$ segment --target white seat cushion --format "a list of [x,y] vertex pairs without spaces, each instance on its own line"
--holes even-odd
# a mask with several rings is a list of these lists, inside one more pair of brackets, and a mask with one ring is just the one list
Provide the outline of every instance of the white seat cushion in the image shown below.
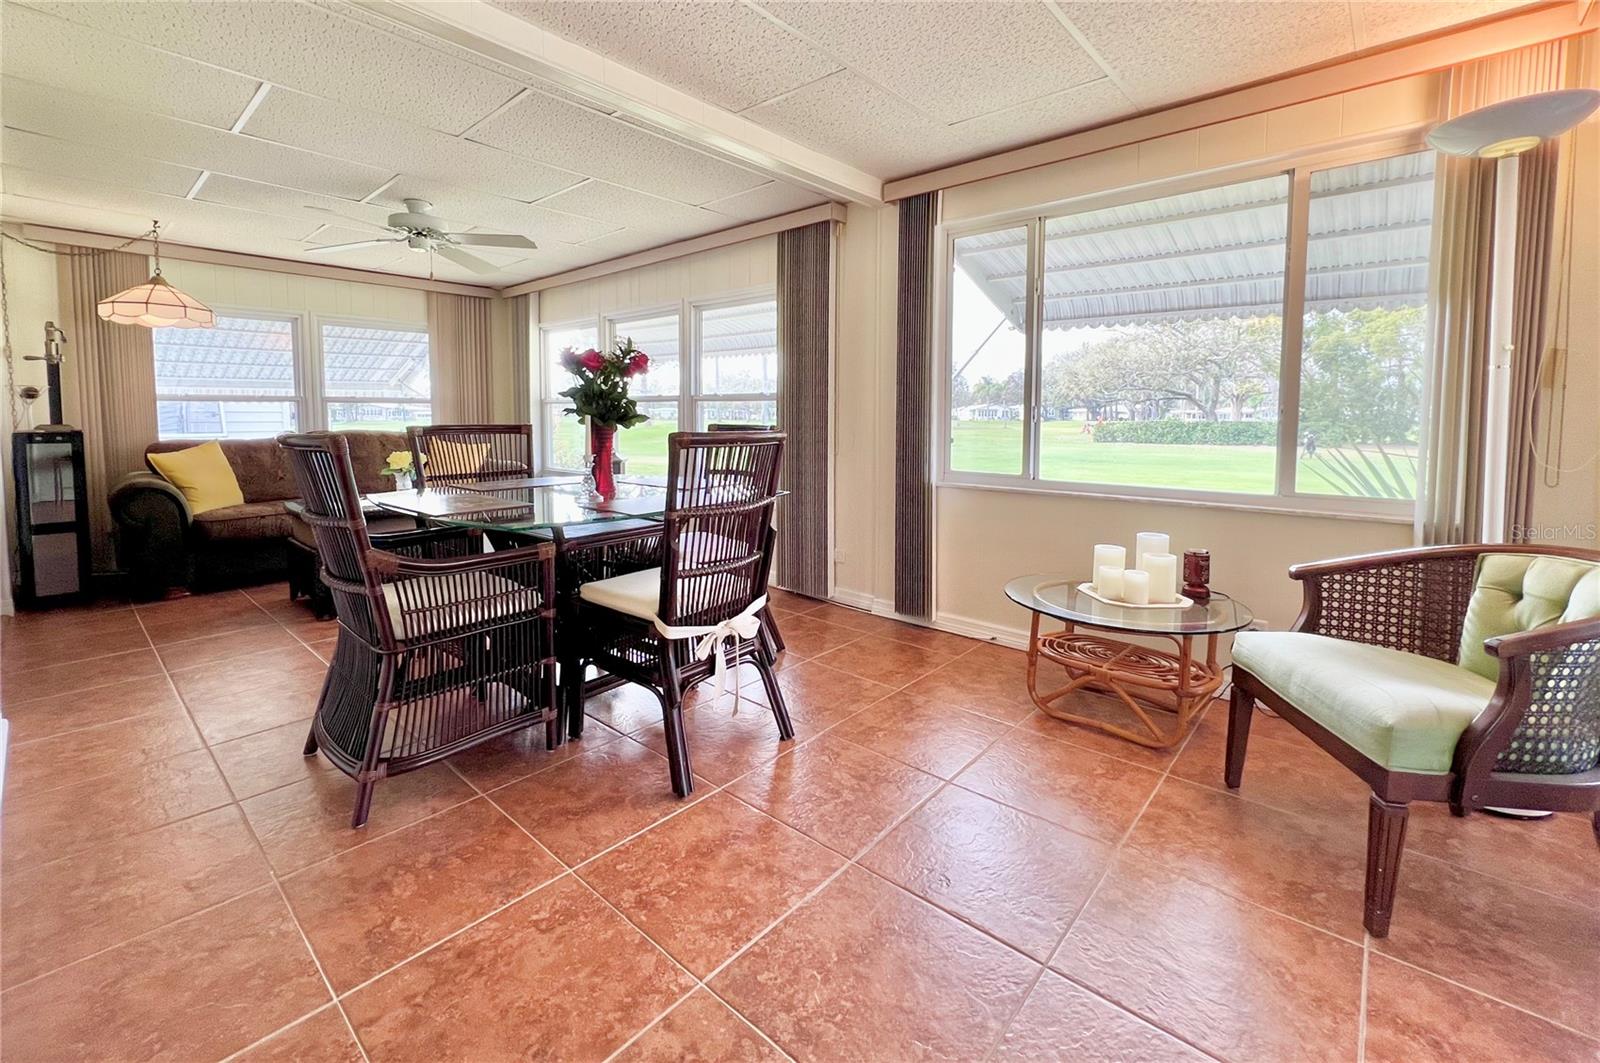
[[661,582],[661,568],[655,567],[582,584],[579,589],[580,598],[584,601],[649,621],[655,618],[660,598]]
[[[464,579],[451,576],[422,576],[405,582],[421,585],[415,594],[407,594],[410,601],[434,602],[443,594],[446,604],[411,616],[408,623],[402,612],[398,584],[384,584],[382,588],[392,627],[397,637],[403,639],[422,639],[436,633],[521,613],[531,613],[539,607],[538,591],[493,574],[474,574]],[[448,600],[465,583],[473,599],[467,602],[453,603]]]

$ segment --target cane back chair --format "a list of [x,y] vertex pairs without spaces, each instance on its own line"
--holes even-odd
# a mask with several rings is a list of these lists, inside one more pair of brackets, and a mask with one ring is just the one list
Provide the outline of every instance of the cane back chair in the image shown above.
[[1240,632],[1235,641],[1225,774],[1228,787],[1240,786],[1254,703],[1268,706],[1370,785],[1364,923],[1374,938],[1388,935],[1410,801],[1447,802],[1457,817],[1488,807],[1593,813],[1596,839],[1600,842],[1600,552],[1561,547],[1480,544],[1404,550],[1297,566],[1289,574],[1303,584],[1304,608],[1289,632]]
[[368,817],[374,784],[382,778],[420,767],[507,732],[543,722],[550,747],[559,741],[553,648],[554,567],[552,543],[482,554],[481,537],[463,530],[426,531],[386,536],[383,550],[372,547],[345,439],[334,432],[279,436],[302,496],[305,517],[315,532],[323,579],[331,591],[339,623],[338,640],[305,748],[308,757],[319,751],[358,783],[351,826],[360,828]]
[[782,741],[794,737],[771,657],[762,644],[759,608],[764,600],[771,559],[771,525],[785,436],[779,432],[673,433],[668,440],[667,508],[662,521],[660,566],[581,585],[577,615],[583,662],[650,689],[662,703],[673,791],[682,798],[693,791],[693,773],[682,717],[682,698],[691,687],[714,677],[725,661],[736,685],[739,666],[752,663],[760,676]]
[[527,424],[454,424],[427,426],[410,426],[407,430],[419,486],[439,486],[504,479],[520,479],[534,476],[532,426]]

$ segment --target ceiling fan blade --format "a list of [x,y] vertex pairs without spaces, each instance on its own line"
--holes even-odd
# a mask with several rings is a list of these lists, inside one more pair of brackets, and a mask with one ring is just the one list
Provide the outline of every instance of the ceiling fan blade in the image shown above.
[[512,234],[469,233],[451,233],[450,241],[461,245],[526,249],[536,249],[537,245],[534,241],[524,236]]
[[307,248],[307,253],[340,252],[376,246],[397,244],[404,241],[405,237],[396,237],[387,239],[377,239]]
[[319,205],[306,205],[306,209],[338,220],[339,225],[349,225],[389,232],[393,232],[388,226],[363,219],[349,216]]
[[446,244],[440,243],[434,248],[440,256],[475,273],[482,274],[492,274],[500,272],[499,267],[481,258]]

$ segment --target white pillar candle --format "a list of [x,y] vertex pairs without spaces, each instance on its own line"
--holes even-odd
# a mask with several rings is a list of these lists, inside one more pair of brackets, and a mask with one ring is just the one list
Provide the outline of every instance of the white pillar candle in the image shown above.
[[1109,600],[1118,601],[1122,600],[1124,569],[1108,565],[1097,568],[1095,583],[1096,593]]
[[1174,554],[1162,552],[1152,552],[1143,556],[1143,567],[1149,578],[1149,601],[1156,603],[1164,603],[1175,602],[1177,598],[1177,559]]
[[1151,585],[1151,577],[1149,573],[1138,569],[1130,569],[1124,571],[1122,575],[1123,583],[1123,600],[1131,605],[1144,605],[1150,603]]
[[1135,563],[1133,567],[1147,571],[1144,558],[1149,554],[1163,554],[1169,552],[1170,542],[1169,537],[1166,533],[1146,532],[1140,532],[1136,534],[1135,557]]
[[1091,577],[1096,581],[1097,592],[1102,593],[1098,591],[1098,574],[1103,567],[1111,567],[1120,572],[1126,568],[1126,550],[1122,546],[1106,544],[1098,544],[1093,547],[1093,565],[1091,569]]

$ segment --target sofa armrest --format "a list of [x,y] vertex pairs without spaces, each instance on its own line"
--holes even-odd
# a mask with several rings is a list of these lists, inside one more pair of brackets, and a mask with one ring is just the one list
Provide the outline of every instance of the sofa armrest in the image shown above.
[[1455,663],[1466,612],[1473,590],[1478,556],[1492,547],[1466,546],[1401,550],[1293,566],[1288,574],[1303,584],[1303,609],[1291,629],[1418,654]]
[[172,587],[186,585],[192,574],[192,561],[188,544],[188,531],[193,519],[188,503],[180,491],[161,477],[145,472],[135,472],[126,476],[113,487],[108,497],[108,503],[116,528],[116,546],[119,565],[128,577],[130,594],[137,599],[147,600],[159,597]]
[[[1467,806],[1477,806],[1474,790],[1483,786],[1491,772],[1558,776],[1569,771],[1596,773],[1600,766],[1585,763],[1576,767],[1559,764],[1561,743],[1575,739],[1587,749],[1600,735],[1600,616],[1531,630],[1486,640],[1485,650],[1500,663],[1496,692],[1488,707],[1468,728],[1457,747],[1454,766]],[[1520,735],[1527,740],[1512,748]]]

